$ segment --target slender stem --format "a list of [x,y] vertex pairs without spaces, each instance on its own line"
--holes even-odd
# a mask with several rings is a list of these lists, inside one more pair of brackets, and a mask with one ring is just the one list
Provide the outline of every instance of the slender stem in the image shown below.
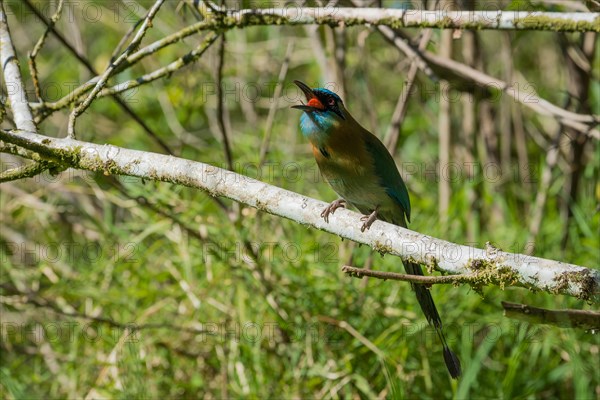
[[39,52],[42,48],[48,35],[53,28],[56,23],[60,18],[64,4],[64,0],[60,0],[56,11],[51,18],[46,27],[43,33],[36,43],[33,49],[29,55],[29,66],[36,95],[39,102],[43,102],[39,85],[38,74],[36,62],[36,58]]
[[223,140],[224,150],[228,167],[228,169],[233,170],[233,161],[232,152],[227,131],[226,128],[224,116],[224,101],[225,101],[223,93],[223,76],[225,41],[225,36],[223,33],[219,46],[217,73],[217,79],[216,77],[217,85],[216,89],[217,97],[217,119],[220,132]]

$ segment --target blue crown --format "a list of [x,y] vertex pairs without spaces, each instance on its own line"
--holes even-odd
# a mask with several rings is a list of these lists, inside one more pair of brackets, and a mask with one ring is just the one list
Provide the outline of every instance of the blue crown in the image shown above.
[[327,89],[323,88],[316,88],[312,91],[319,97],[331,96],[335,98],[337,102],[343,103],[340,97],[335,93]]

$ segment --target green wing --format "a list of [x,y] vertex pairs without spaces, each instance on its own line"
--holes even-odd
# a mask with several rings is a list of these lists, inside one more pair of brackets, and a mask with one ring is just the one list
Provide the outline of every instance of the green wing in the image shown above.
[[365,141],[367,149],[373,158],[374,162],[375,174],[378,178],[380,183],[385,189],[386,193],[400,205],[404,211],[408,222],[410,222],[410,213],[411,213],[409,196],[407,188],[398,170],[393,158],[383,143],[377,137],[365,130]]

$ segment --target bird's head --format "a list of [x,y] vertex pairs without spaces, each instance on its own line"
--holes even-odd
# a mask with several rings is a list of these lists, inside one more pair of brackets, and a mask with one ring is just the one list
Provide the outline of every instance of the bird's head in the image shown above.
[[294,82],[302,91],[306,97],[307,104],[297,105],[291,106],[293,108],[301,110],[309,114],[313,114],[320,119],[335,118],[346,119],[346,112],[342,100],[336,93],[324,88],[318,88],[312,89],[307,85],[301,81],[295,80]]

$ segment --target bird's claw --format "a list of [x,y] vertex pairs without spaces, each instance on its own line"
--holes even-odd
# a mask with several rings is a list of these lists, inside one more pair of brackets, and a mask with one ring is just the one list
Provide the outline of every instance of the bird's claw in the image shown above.
[[346,201],[342,199],[337,199],[331,203],[322,211],[321,216],[328,224],[329,220],[329,215],[334,213],[338,208],[345,207],[345,205]]
[[360,221],[364,221],[363,225],[361,227],[361,232],[365,232],[364,231],[369,229],[372,224],[377,218],[377,210],[374,210],[371,214],[362,216]]

